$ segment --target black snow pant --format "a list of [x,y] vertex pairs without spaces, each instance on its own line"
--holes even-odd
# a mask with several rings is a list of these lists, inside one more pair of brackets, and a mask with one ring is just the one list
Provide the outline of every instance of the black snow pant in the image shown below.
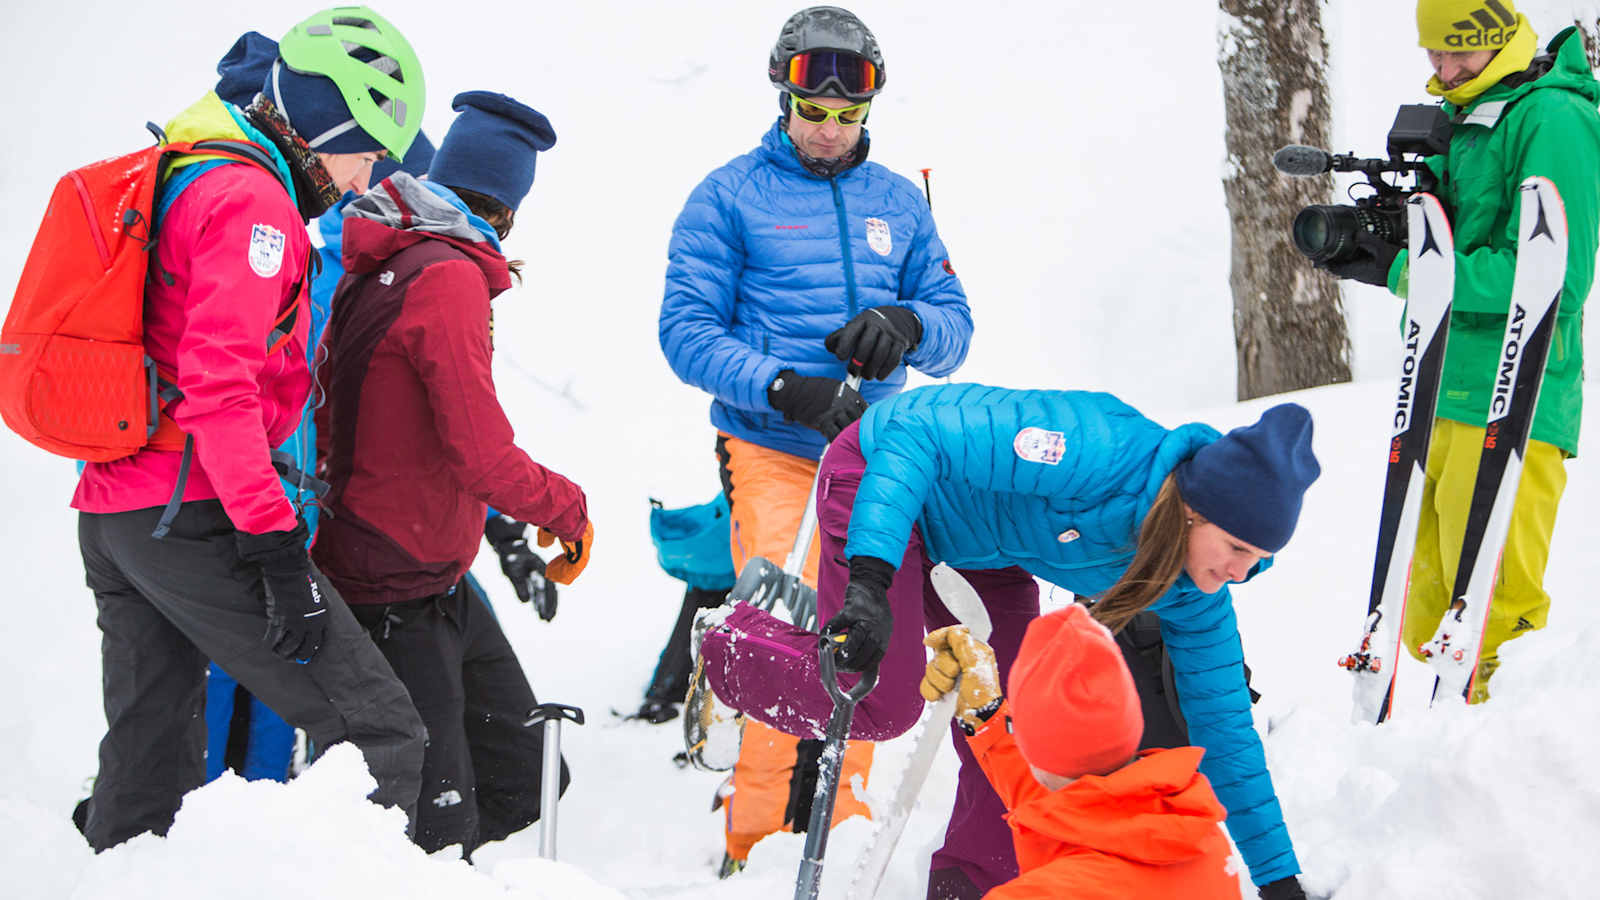
[[[543,726],[524,724],[538,703],[520,664],[488,604],[461,581],[451,592],[398,603],[354,606],[353,611],[409,691],[428,732],[415,837],[416,843],[429,853],[453,844],[461,846],[467,859],[480,844],[503,839],[539,820],[542,783]],[[563,758],[559,790],[564,793],[571,779]]]
[[107,514],[80,513],[79,538],[89,588],[95,593],[102,640],[103,692],[107,731],[99,750],[99,771],[88,806],[84,834],[95,851],[105,850],[145,831],[166,834],[183,795],[204,783],[206,734],[203,712],[208,662],[214,661],[292,725],[305,730],[316,749],[346,740],[360,748],[378,785],[373,801],[402,808],[414,818],[423,759],[424,727],[399,679],[372,645],[330,582],[316,573],[329,607],[327,639],[311,663],[301,664],[276,656],[263,640],[268,627],[260,573],[238,557],[234,528],[218,500],[184,502],[164,539],[151,538],[162,508]]
[[710,590],[690,587],[685,592],[679,614],[660,657],[644,696],[647,702],[680,704],[685,701],[693,666],[689,648],[691,631],[695,615],[699,610],[714,608],[723,604],[730,588]]

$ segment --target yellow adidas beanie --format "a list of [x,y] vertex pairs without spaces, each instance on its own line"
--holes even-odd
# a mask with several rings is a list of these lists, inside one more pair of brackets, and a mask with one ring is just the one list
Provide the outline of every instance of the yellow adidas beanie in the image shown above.
[[1416,11],[1420,46],[1431,50],[1465,52],[1501,49],[1516,32],[1518,14],[1511,0],[1418,0]]

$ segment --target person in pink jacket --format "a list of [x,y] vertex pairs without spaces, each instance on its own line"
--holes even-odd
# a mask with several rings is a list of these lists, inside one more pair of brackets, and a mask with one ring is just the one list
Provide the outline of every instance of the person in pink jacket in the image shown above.
[[[304,224],[349,190],[364,191],[372,164],[388,153],[402,156],[421,124],[423,78],[405,38],[369,9],[352,7],[314,15],[286,35],[260,95],[243,111],[209,93],[167,125],[170,141],[217,139],[253,142],[262,152],[258,166],[197,156],[180,159],[162,185],[156,208],[158,232],[145,299],[145,350],[177,390],[164,396],[165,411],[189,438],[184,452],[151,450],[85,467],[73,499],[87,580],[98,605],[107,729],[84,825],[85,837],[98,852],[145,831],[165,834],[184,793],[204,782],[206,659],[214,661],[309,737],[315,752],[346,739],[361,749],[378,785],[372,799],[415,814],[425,733],[407,692],[306,553],[307,528],[281,487],[270,452],[297,427],[312,384],[307,365],[309,239]],[[345,95],[373,100],[350,108]]]

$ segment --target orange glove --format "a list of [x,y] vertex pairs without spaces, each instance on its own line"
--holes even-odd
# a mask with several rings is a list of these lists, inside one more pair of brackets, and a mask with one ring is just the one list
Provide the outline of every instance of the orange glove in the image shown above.
[[[564,554],[548,563],[545,572],[546,578],[559,584],[570,585],[581,573],[587,565],[594,536],[593,524],[588,522],[581,538],[575,542],[570,543],[565,540],[559,540]],[[538,544],[542,547],[547,547],[558,540],[557,535],[540,526],[537,533]]]
[[953,690],[959,690],[955,716],[974,729],[981,727],[982,722],[977,713],[996,701],[1002,695],[994,652],[986,643],[975,638],[965,626],[957,625],[939,629],[927,635],[923,642],[936,652],[928,664],[920,688],[922,696],[932,703]]

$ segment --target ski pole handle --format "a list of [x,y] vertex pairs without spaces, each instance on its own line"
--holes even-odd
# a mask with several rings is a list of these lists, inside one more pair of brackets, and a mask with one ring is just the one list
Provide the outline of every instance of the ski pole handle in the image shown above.
[[931,168],[923,168],[920,170],[923,177],[925,189],[925,195],[931,211],[931,185],[930,176]]
[[568,719],[579,725],[585,724],[584,712],[577,707],[554,703],[545,703],[531,710],[523,726],[528,727],[543,723],[545,731],[543,745],[540,800],[541,816],[540,857],[552,860],[556,860],[556,822],[557,808],[561,792],[560,779],[561,764],[560,735],[562,720]]

